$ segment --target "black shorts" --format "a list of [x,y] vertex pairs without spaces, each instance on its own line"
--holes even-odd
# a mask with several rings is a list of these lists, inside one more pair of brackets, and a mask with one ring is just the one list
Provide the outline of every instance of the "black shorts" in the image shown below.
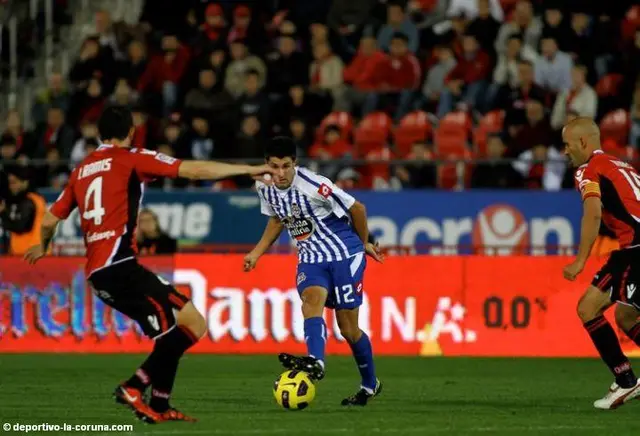
[[592,285],[604,292],[609,293],[612,301],[626,304],[634,306],[640,309],[640,247],[614,251],[607,262],[594,277]]
[[176,313],[190,300],[180,293],[169,283],[133,260],[129,260],[94,272],[88,279],[94,293],[109,306],[126,315],[138,323],[145,334],[151,338],[156,338],[171,329],[176,323]]

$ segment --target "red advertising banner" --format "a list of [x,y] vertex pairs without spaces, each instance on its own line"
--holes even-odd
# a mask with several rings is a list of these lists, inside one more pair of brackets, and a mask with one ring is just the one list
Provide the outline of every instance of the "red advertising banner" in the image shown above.
[[[370,334],[376,354],[399,355],[531,356],[596,356],[595,351],[575,312],[577,301],[601,262],[592,261],[577,282],[567,282],[562,277],[562,267],[572,259],[561,257],[401,256],[389,258],[383,265],[370,262],[365,277],[365,301],[360,311],[361,327]],[[256,270],[250,273],[242,273],[242,256],[193,254],[164,258],[145,258],[142,262],[177,285],[180,290],[188,295],[207,320],[209,332],[192,351],[207,353],[273,353],[285,351],[299,353],[305,352],[301,303],[295,287],[296,257],[287,255],[269,255],[262,258]],[[0,258],[0,352],[134,352],[150,350],[151,344],[132,321],[109,308],[91,294],[82,271],[82,258],[49,258],[32,268],[16,258]],[[329,334],[328,353],[347,354],[351,351],[340,335],[332,313],[325,312]],[[640,351],[620,332],[624,350],[630,355],[640,356]]]

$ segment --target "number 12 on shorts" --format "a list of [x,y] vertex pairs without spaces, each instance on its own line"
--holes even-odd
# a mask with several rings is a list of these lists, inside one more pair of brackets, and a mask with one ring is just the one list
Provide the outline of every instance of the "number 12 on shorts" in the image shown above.
[[337,304],[349,303],[353,303],[355,301],[353,295],[353,287],[350,283],[341,287],[335,286],[334,289],[336,301]]

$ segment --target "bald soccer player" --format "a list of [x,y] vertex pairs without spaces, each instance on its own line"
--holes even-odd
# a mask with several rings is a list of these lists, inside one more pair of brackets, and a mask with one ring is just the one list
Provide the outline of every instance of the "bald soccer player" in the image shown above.
[[577,312],[601,357],[616,379],[604,397],[595,401],[593,406],[599,409],[614,409],[640,396],[640,384],[622,350],[614,329],[602,314],[616,302],[615,313],[616,323],[636,344],[640,346],[640,292],[635,292],[640,285],[640,176],[632,166],[601,150],[599,129],[592,119],[578,118],[565,125],[562,135],[566,154],[577,169],[575,176],[576,185],[581,194],[583,202],[583,213],[580,244],[575,261],[564,268],[564,277],[573,282],[583,269],[599,231],[601,220],[615,233],[619,241],[620,249],[613,252],[609,260],[596,275],[578,303]]

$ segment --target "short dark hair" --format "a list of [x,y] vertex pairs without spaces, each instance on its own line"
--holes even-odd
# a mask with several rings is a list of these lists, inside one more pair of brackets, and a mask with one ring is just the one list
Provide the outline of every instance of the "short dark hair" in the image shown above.
[[17,141],[15,137],[10,134],[6,133],[0,137],[0,145],[12,145],[16,146],[17,145]]
[[249,68],[245,73],[245,77],[254,76],[259,79],[260,75],[260,73],[257,69],[253,68]]
[[515,33],[511,35],[510,35],[508,39],[509,40],[517,40],[522,43],[523,41],[523,37],[521,33]]
[[125,140],[128,136],[130,131],[133,126],[133,119],[131,111],[128,108],[120,106],[108,106],[103,112],[98,122],[98,131],[102,140],[114,139],[121,140]]
[[30,181],[31,173],[29,167],[15,163],[17,164],[6,165],[5,171],[7,175],[11,175],[17,178],[22,181]]
[[282,136],[277,136],[270,140],[267,144],[265,148],[265,159],[269,159],[271,157],[283,158],[290,157],[294,160],[296,159],[296,145],[294,141],[290,137]]
[[395,39],[399,39],[408,44],[409,40],[408,36],[405,33],[401,32],[394,32],[392,36],[392,40]]
[[331,125],[327,125],[324,130],[324,134],[326,134],[332,131],[338,133],[340,136],[342,132],[341,127],[335,124],[329,124]]

